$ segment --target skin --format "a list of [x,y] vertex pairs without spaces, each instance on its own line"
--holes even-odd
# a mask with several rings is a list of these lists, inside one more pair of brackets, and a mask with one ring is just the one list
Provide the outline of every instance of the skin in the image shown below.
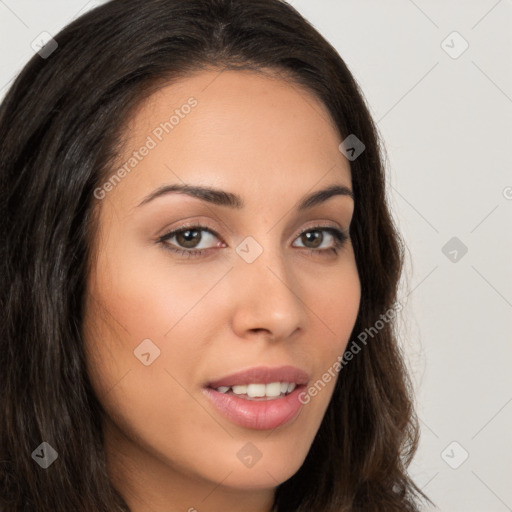
[[[240,427],[223,416],[205,396],[201,387],[207,382],[253,366],[295,365],[307,371],[314,384],[344,352],[357,317],[360,300],[360,283],[350,238],[335,253],[319,251],[335,246],[335,240],[323,226],[348,231],[355,205],[351,196],[337,195],[303,213],[295,208],[302,196],[335,184],[351,188],[350,164],[337,147],[342,140],[324,105],[308,91],[281,78],[248,71],[202,71],[160,89],[141,104],[127,123],[119,166],[142,146],[154,129],[192,96],[199,102],[175,127],[150,152],[97,204],[98,225],[94,235],[84,326],[88,369],[95,392],[105,410],[104,431],[109,475],[133,511],[270,512],[276,487],[297,472],[306,457],[333,393],[334,378],[290,422],[271,431]],[[246,204],[241,210],[215,205],[184,194],[166,194],[138,207],[142,200],[160,186],[182,183],[215,187],[240,195]],[[219,237],[201,231],[196,248],[209,250],[199,257],[186,257],[170,251],[158,238],[186,222],[207,224]],[[264,251],[250,264],[234,250],[248,236],[252,236]],[[151,339],[161,354],[147,367],[133,353],[144,339]],[[236,453],[250,441],[263,456],[253,467],[245,467]],[[321,243],[309,240],[300,232],[318,225]],[[167,244],[187,251],[186,239],[174,237]]]

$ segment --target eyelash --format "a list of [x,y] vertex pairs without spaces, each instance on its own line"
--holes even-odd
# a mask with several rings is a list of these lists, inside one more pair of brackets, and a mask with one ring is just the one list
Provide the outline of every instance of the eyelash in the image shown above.
[[[202,249],[179,249],[170,245],[167,240],[185,231],[206,231],[218,238],[218,234],[207,226],[200,224],[195,224],[188,226],[183,226],[164,235],[158,238],[157,242],[162,244],[165,249],[182,256],[191,257],[199,257],[211,250],[215,250],[214,248]],[[335,246],[325,249],[309,249],[310,253],[315,255],[328,256],[332,254],[338,254],[338,250],[345,244],[349,237],[348,235],[336,228],[328,226],[312,226],[299,233],[298,238],[306,233],[318,231],[325,231],[333,235],[335,242]]]

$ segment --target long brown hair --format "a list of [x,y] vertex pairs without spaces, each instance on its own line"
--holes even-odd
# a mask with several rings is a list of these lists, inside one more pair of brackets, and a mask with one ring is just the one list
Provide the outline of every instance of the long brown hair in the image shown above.
[[[273,69],[312,91],[327,107],[343,140],[352,133],[366,145],[363,153],[350,162],[355,206],[350,232],[362,288],[361,304],[351,341],[376,324],[395,304],[405,249],[386,204],[384,170],[378,136],[359,87],[337,52],[293,7],[279,0],[113,0],[82,16],[54,36],[57,43],[31,58],[14,82],[0,108],[1,259],[0,321],[0,509],[9,512],[129,511],[127,505],[108,479],[100,418],[104,412],[94,394],[86,371],[82,335],[83,307],[90,252],[90,235],[95,231],[94,190],[110,173],[123,133],[123,126],[130,113],[158,84],[169,83],[200,69]],[[406,469],[417,447],[418,427],[411,399],[411,387],[396,340],[395,321],[388,319],[348,364],[343,364],[331,402],[306,459],[296,474],[276,488],[275,512],[414,511],[424,496],[409,477]],[[30,456],[43,441],[59,447],[58,460],[44,471]]]

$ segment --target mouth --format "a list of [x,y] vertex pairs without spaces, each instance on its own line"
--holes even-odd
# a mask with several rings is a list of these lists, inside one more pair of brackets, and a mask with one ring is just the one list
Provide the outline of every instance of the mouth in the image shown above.
[[220,414],[235,424],[248,428],[260,430],[272,429],[290,422],[297,416],[303,405],[299,399],[299,395],[306,386],[309,379],[308,373],[293,366],[284,366],[279,368],[259,367],[236,373],[206,384],[202,389],[211,403]]

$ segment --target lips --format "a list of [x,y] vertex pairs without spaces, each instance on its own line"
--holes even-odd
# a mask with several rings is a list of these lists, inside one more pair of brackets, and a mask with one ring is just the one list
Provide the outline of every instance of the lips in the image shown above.
[[292,422],[298,415],[303,406],[299,398],[303,386],[300,386],[288,394],[282,397],[264,401],[250,401],[235,395],[225,394],[219,392],[211,388],[204,388],[203,391],[213,406],[220,414],[233,423],[245,428],[259,430],[268,430],[283,426]]
[[232,422],[242,427],[259,430],[273,429],[291,422],[297,417],[303,405],[299,399],[299,395],[309,381],[308,373],[294,366],[280,366],[276,368],[265,366],[258,366],[213,380],[203,386],[203,392],[210,402],[219,413]]
[[260,366],[225,376],[207,383],[203,388],[203,392],[210,402],[218,412],[232,422],[246,428],[261,430],[272,429],[288,424],[296,418],[303,406],[298,397],[309,380],[309,375],[305,371],[293,366],[283,366],[275,368]]
[[206,384],[208,388],[230,387],[240,385],[246,385],[254,383],[259,384],[267,384],[277,382],[283,382],[294,383],[298,386],[308,384],[309,376],[305,371],[293,366],[283,366],[274,368],[261,366],[241,371],[230,375],[219,378]]

